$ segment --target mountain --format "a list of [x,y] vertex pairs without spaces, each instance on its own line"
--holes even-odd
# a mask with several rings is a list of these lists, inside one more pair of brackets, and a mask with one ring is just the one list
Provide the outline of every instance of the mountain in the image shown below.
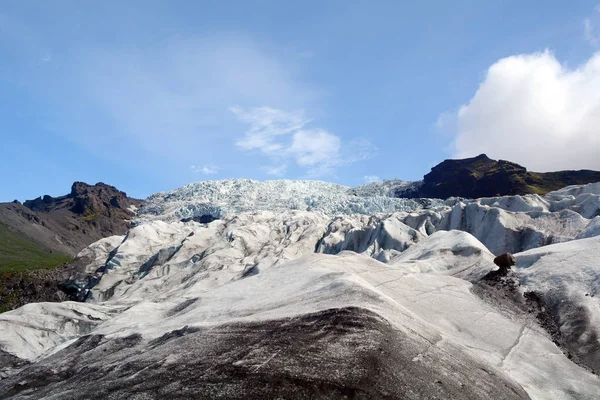
[[55,198],[48,195],[24,202],[0,203],[0,312],[16,308],[25,304],[38,301],[60,301],[68,299],[68,291],[64,286],[65,281],[77,274],[81,266],[79,262],[71,263],[73,257],[90,244],[105,237],[117,234],[122,236],[129,229],[131,220],[135,217],[135,211],[143,202],[131,198],[114,187],[103,183],[92,185],[75,181],[69,194]]
[[[542,195],[536,194],[448,200],[393,199],[380,192],[362,191],[322,182],[229,180],[216,182],[200,182],[148,197],[126,234],[100,239],[79,253],[80,275],[71,279],[70,287],[82,294],[83,302],[32,303],[0,315],[0,397],[17,399],[51,398],[235,398],[542,399],[592,399],[600,392],[600,279],[600,183],[571,186]],[[500,275],[493,259],[504,252],[513,252],[517,265]]]
[[112,186],[101,183],[92,186],[82,182],[74,182],[69,194],[55,198],[48,195],[24,202],[0,203],[0,233],[3,239],[3,245],[0,249],[0,270],[26,269],[52,266],[58,263],[67,261],[88,245],[104,237],[116,234],[124,234],[135,215],[135,210],[141,205],[141,201],[127,197],[125,193]]
[[484,153],[476,157],[454,160],[446,160],[432,168],[431,172],[425,175],[421,185],[407,189],[402,187],[393,193],[394,197],[425,198],[440,198],[459,197],[472,198],[529,194],[544,194],[571,185],[587,184],[600,181],[600,172],[587,170],[540,173],[527,171],[525,167],[509,161],[489,159]]

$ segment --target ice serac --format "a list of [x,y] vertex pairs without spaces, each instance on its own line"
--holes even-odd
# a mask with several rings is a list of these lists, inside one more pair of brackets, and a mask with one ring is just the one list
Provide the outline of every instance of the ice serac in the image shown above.
[[552,209],[555,210],[568,208],[577,212],[586,218],[593,218],[600,215],[600,182],[591,184],[570,186],[563,189],[552,192],[545,196],[553,202]]
[[[135,398],[323,398],[572,399],[591,399],[600,393],[598,337],[600,273],[600,236],[587,199],[597,195],[593,185],[568,188],[543,196],[515,196],[451,201],[390,199],[370,189],[353,193],[343,186],[316,182],[230,180],[198,183],[149,198],[126,236],[103,239],[79,254],[89,278],[85,303],[65,302],[32,304],[0,315],[0,398],[43,398]],[[534,293],[547,317],[557,326],[558,336],[547,330],[525,306],[517,316],[501,289],[492,288],[503,301],[491,302],[478,292],[478,286],[494,268],[494,256],[507,251],[514,252],[518,263],[512,272],[518,296]]]
[[531,250],[516,255],[517,271],[523,286],[528,290],[536,293],[543,299],[559,328],[559,342],[571,352],[574,357],[596,373],[600,373],[600,237],[593,237]]
[[365,215],[403,213],[407,214],[401,222],[426,235],[438,230],[460,229],[471,233],[495,254],[506,252],[518,252],[545,245],[575,239],[588,225],[591,218],[600,215],[600,184],[572,186],[541,196],[533,194],[475,199],[451,199],[445,200],[392,198],[392,192],[417,187],[420,182],[388,181],[361,186],[353,189],[339,185],[315,181],[275,181],[227,180],[194,183],[172,191],[151,196],[139,212],[137,223],[154,220],[172,221],[208,218],[221,218],[241,213],[262,210],[280,212],[288,210],[313,211],[321,212],[331,217],[356,214]]
[[422,233],[402,222],[403,214],[371,216],[362,215],[341,216],[334,219],[329,225],[325,235],[318,245],[317,252],[328,254],[336,254],[347,249],[359,253],[366,253],[370,256],[381,261],[388,261],[425,237]]
[[367,196],[365,197],[374,196],[405,197],[404,195],[416,191],[424,183],[420,181],[388,180],[384,180],[380,182],[373,182],[356,187],[352,189],[353,193],[359,196]]
[[31,303],[10,312],[2,314],[0,321],[0,330],[3,334],[0,338],[0,346],[3,351],[24,360],[32,361],[69,339],[87,334],[95,327],[116,313],[116,309],[103,306],[74,302],[64,302],[62,303]]
[[294,210],[323,212],[328,215],[390,213],[398,211],[407,211],[422,208],[424,201],[427,206],[443,205],[444,201],[432,199],[420,200],[389,197],[389,195],[362,190],[359,194],[349,187],[320,181],[291,181],[287,180],[259,181],[244,179],[229,179],[231,180],[197,182],[169,192],[158,193],[150,196],[138,214],[141,220],[149,220],[160,219],[170,221],[211,215],[215,218],[250,211],[275,211]]
[[600,235],[600,216],[598,216],[589,222],[589,223],[585,228],[585,229],[578,234],[575,239],[580,239],[598,236]]
[[389,263],[415,272],[434,273],[454,276],[470,281],[475,282],[492,270],[496,268],[493,261],[494,256],[483,244],[470,234],[461,231],[454,230],[450,231],[438,231],[425,240],[403,252]]
[[462,230],[472,234],[489,248],[493,253],[498,255],[507,252],[514,253],[554,243],[572,240],[588,226],[589,220],[574,211],[567,209],[555,212],[541,211],[511,212],[499,207],[483,205],[478,201],[462,202],[454,206],[451,211],[445,214],[444,218],[435,228],[441,230]]
[[205,224],[190,221],[185,223],[179,221],[168,223],[158,220],[139,225],[131,230],[121,245],[114,251],[106,265],[100,282],[91,290],[90,301],[104,301],[114,297],[142,299],[151,294],[170,294],[172,289],[175,293],[197,285],[208,289],[259,271],[270,266],[314,252],[315,247],[327,228],[328,219],[324,214],[301,211],[289,211],[281,213],[266,212],[246,213]]

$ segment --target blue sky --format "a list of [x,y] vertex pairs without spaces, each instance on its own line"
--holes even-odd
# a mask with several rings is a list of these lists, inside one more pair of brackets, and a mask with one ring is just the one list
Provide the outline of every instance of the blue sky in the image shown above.
[[534,170],[600,168],[600,98],[600,56],[595,55],[600,43],[600,9],[594,1],[451,1],[299,1],[107,1],[101,2],[4,0],[0,5],[0,127],[2,147],[0,201],[25,200],[45,194],[58,195],[67,193],[73,181],[107,182],[138,198],[200,180],[240,177],[258,179],[322,179],[352,186],[374,179],[419,179],[444,158],[470,156],[485,152],[492,157],[515,160]]

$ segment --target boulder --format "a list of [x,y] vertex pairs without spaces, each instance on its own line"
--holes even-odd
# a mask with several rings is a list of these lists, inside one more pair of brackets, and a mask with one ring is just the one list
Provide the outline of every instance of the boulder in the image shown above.
[[507,270],[509,269],[516,264],[516,261],[514,256],[510,253],[504,253],[494,259],[494,263],[502,270]]

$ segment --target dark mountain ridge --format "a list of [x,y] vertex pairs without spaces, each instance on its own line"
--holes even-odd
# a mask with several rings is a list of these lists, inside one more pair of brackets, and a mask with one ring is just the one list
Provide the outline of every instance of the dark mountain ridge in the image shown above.
[[[13,235],[24,235],[31,239],[32,243],[53,253],[55,252],[72,257],[88,245],[104,237],[119,234],[125,234],[129,226],[129,222],[135,215],[135,209],[141,205],[142,201],[128,197],[126,193],[118,190],[114,187],[100,182],[95,185],[91,185],[81,182],[76,182],[72,185],[70,193],[64,196],[54,197],[47,195],[26,201],[22,204],[17,201],[9,203],[0,203],[0,223],[4,226],[7,238]],[[0,249],[0,266],[2,266],[2,253]],[[25,260],[23,267],[27,267]],[[10,240],[6,238],[7,244]]]
[[70,262],[76,254],[91,243],[108,236],[125,234],[129,228],[129,221],[135,217],[135,209],[141,205],[142,201],[130,198],[126,194],[112,186],[102,183],[91,185],[81,182],[76,182],[72,185],[70,193],[64,196],[54,197],[47,195],[23,202],[0,203],[0,312],[16,308],[31,302],[68,300],[68,296],[64,291],[63,283],[82,266],[80,260]]
[[509,161],[489,159],[484,153],[476,157],[463,159],[448,159],[432,168],[431,172],[425,175],[422,185],[408,192],[395,193],[396,197],[424,198],[440,198],[459,197],[472,198],[502,196],[507,195],[544,194],[571,185],[586,184],[600,181],[600,172],[587,170],[549,172],[545,173],[531,172],[521,165]]

